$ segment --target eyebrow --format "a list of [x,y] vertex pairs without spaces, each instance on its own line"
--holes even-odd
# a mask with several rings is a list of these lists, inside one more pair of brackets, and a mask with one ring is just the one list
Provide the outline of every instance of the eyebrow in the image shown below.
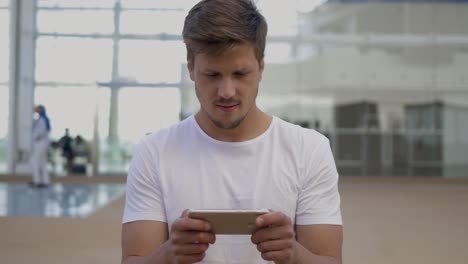
[[[242,68],[233,70],[233,72],[248,72],[252,70],[246,67],[244,67]],[[207,68],[207,69],[202,70],[202,72],[211,72],[211,73],[215,72],[219,72],[218,70],[214,70],[214,69]]]

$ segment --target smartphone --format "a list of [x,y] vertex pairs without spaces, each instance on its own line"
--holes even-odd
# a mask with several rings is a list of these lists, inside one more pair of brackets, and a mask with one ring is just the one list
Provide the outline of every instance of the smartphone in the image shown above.
[[256,230],[255,221],[258,216],[265,214],[270,211],[266,209],[252,210],[202,210],[190,209],[188,215],[190,218],[207,220],[210,223],[215,234],[229,234],[233,235],[236,234],[240,235],[247,234],[252,234]]

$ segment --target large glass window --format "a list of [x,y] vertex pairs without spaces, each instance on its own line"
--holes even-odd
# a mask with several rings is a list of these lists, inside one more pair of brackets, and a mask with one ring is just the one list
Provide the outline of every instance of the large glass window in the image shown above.
[[[179,120],[180,104],[180,94],[179,89],[166,87],[157,89],[151,88],[128,87],[121,90],[119,96],[119,138],[123,141],[135,143],[145,135],[157,131],[162,128],[170,126]],[[150,122],[141,122],[140,117]]]
[[[122,173],[126,170],[130,160],[133,147],[141,138],[148,134],[176,123],[179,119],[179,115],[181,106],[179,89],[168,87],[161,88],[147,87],[127,87],[119,90],[118,99],[118,140],[109,140],[108,133],[108,126],[102,125],[99,130],[100,135],[99,154],[99,172],[107,174],[110,173]],[[108,123],[108,119],[110,115],[107,108],[99,107],[99,122]],[[101,100],[110,100],[110,94],[108,89],[99,89],[103,91],[100,95]]]
[[[71,137],[75,139],[79,135],[86,143],[89,152],[94,134],[94,119],[96,111],[96,99],[98,98],[95,86],[77,86],[79,87],[59,86],[54,87],[46,86],[36,86],[35,95],[35,103],[45,105],[51,122],[51,137],[53,142],[50,157],[53,173],[59,175],[65,173],[66,162],[58,145],[55,145],[65,133],[67,128]],[[89,158],[83,164],[89,165]],[[89,167],[87,172],[91,173],[91,167]]]
[[[330,138],[340,173],[344,175],[395,175],[459,177],[466,175],[468,156],[459,154],[468,151],[468,141],[459,137],[459,133],[468,133],[463,124],[467,109],[468,83],[465,69],[468,65],[468,29],[459,25],[468,25],[468,4],[462,1],[430,2],[423,3],[418,1],[374,3],[367,1],[319,1],[314,5],[306,6],[304,1],[298,1],[297,19],[300,30],[298,36],[282,31],[282,42],[290,36],[288,44],[292,48],[288,59],[282,59],[267,48],[265,60],[267,64],[263,78],[260,102],[271,112],[298,124],[319,130]],[[265,11],[266,21],[277,20],[280,16],[271,15],[266,6]],[[272,32],[270,41],[276,41],[277,34]],[[267,56],[276,56],[272,60]],[[281,103],[280,97],[285,98]]]
[[160,0],[156,1],[152,0],[121,0],[122,6],[123,8],[140,9],[165,9],[165,10],[169,9],[173,10],[174,9],[187,9],[189,8],[198,2],[198,0]]
[[290,1],[273,1],[261,0],[257,2],[258,8],[267,19],[269,36],[295,36],[299,33],[298,23],[298,19],[296,5],[291,3]]
[[111,79],[112,59],[112,41],[105,39],[60,38],[46,37],[42,37],[37,40],[37,55],[36,78],[37,82],[53,82],[76,83],[94,83],[97,81],[108,81]]
[[[110,34],[114,31],[113,16],[113,12],[109,10],[87,11],[67,10],[39,10],[37,17],[37,27],[40,32],[49,33],[67,33],[90,34],[95,33]],[[82,22],[86,20],[86,24]]]
[[134,79],[140,82],[147,83],[179,83],[181,78],[181,64],[186,61],[185,48],[181,41],[159,41],[137,40],[122,40],[120,44],[120,56],[119,60],[120,76],[127,78]]
[[9,59],[9,31],[10,21],[9,10],[0,6],[0,63],[0,83],[6,83],[9,78],[9,71],[8,67]]
[[91,8],[108,8],[113,7],[115,3],[118,0],[91,0],[93,1],[87,0],[72,0],[74,1],[66,0],[38,0],[38,6],[41,7],[47,7],[54,8],[58,7],[60,8],[77,7],[86,8],[84,7]]
[[[93,144],[100,144],[92,149],[98,149],[99,173],[124,173],[129,160],[132,146],[146,133],[157,130],[178,120],[180,111],[180,96],[177,86],[181,78],[181,68],[185,60],[185,48],[181,41],[167,41],[153,35],[158,33],[181,34],[183,19],[182,2],[172,1],[121,1],[120,9],[116,1],[39,1],[39,9],[37,18],[38,28],[36,71],[37,89],[34,102],[48,105],[50,115],[56,125],[52,134],[54,141],[64,134],[64,128],[69,128],[72,135],[80,134],[86,139],[91,139],[96,135],[92,132],[97,124],[99,139],[94,138]],[[144,118],[133,117],[147,114],[148,109],[165,113],[152,122],[146,122]],[[146,109],[134,105],[137,101],[145,103],[148,99],[152,101],[143,104]],[[97,123],[93,118],[97,108]],[[164,107],[164,102],[175,102]],[[69,110],[60,112],[61,106]],[[159,102],[156,110],[153,102]],[[95,21],[91,23],[80,23],[83,21]],[[124,88],[131,84],[137,87]],[[114,29],[118,29],[118,33],[114,35]],[[174,88],[166,88],[167,84]],[[116,15],[121,19],[115,20]]]
[[[315,0],[275,1],[257,0],[258,7],[267,19],[269,29],[265,60],[266,66],[257,103],[266,111],[300,125],[318,130],[330,139],[340,173],[344,175],[385,175],[458,177],[468,170],[467,163],[468,142],[461,135],[468,134],[465,120],[468,96],[468,32],[468,4],[464,1],[333,1]],[[175,88],[160,88],[168,85],[173,87],[184,86],[182,97],[185,109],[197,109],[198,105],[185,70],[185,48],[180,37],[185,14],[198,0],[101,0],[89,1],[39,0],[36,80],[43,89],[79,90],[83,86],[69,87],[80,84],[89,87],[97,81],[105,82],[97,94],[100,143],[101,171],[123,171],[126,166],[128,150],[140,135],[159,128],[157,119],[155,124],[147,121],[149,111],[139,110],[143,104],[157,114],[162,110],[151,104],[162,98],[169,100],[165,92],[179,90]],[[9,75],[0,67],[0,81]],[[9,56],[0,45],[0,56]],[[180,110],[171,108],[175,119]],[[147,103],[134,105],[135,99]],[[137,119],[131,117],[139,115],[145,118]],[[160,102],[164,109],[168,109],[164,102]],[[53,39],[50,33],[58,33]]]
[[[136,11],[130,10],[132,11],[124,11],[121,16],[121,33],[128,34],[157,34],[161,33],[174,34],[178,35],[182,32],[184,19],[187,13],[178,10],[174,11]],[[171,24],[171,27],[166,26]]]
[[51,137],[57,139],[63,135],[66,128],[70,129],[70,133],[73,135],[80,135],[88,139],[92,139],[94,124],[93,122],[95,114],[96,90],[94,86],[63,87],[59,86],[55,87],[37,86],[35,92],[35,103],[47,105],[47,111],[51,121],[52,130],[51,131]]

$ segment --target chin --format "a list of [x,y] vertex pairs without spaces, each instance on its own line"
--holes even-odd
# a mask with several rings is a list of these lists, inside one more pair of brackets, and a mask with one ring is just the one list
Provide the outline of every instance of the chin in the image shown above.
[[244,117],[231,121],[230,119],[229,121],[216,119],[211,119],[211,120],[216,127],[223,129],[234,129],[238,127],[241,124],[245,117]]

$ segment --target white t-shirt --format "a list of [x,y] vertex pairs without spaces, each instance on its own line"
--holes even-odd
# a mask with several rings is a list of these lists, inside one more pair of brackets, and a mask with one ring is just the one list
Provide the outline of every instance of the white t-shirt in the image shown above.
[[[253,139],[242,142],[224,142],[213,139],[201,129],[193,115],[178,124],[147,136],[137,145],[129,170],[127,182],[126,203],[123,218],[123,223],[141,220],[151,220],[167,222],[169,226],[179,217],[184,209],[251,209],[266,208],[286,213],[296,225],[333,224],[341,225],[340,197],[338,191],[338,175],[328,139],[314,130],[302,128],[274,117],[270,126],[264,133]],[[218,235],[216,243],[210,246],[202,263],[265,263],[248,235]]]

